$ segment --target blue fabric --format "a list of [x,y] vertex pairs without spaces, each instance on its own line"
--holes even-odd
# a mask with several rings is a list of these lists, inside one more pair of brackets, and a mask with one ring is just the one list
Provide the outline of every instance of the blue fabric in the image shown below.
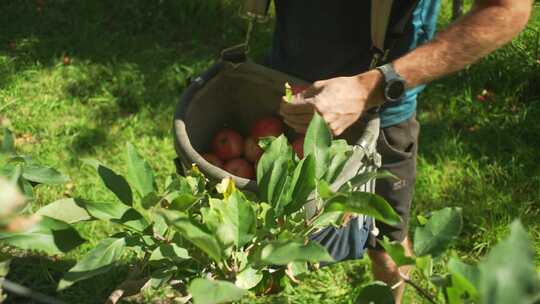
[[[409,51],[431,40],[435,34],[437,21],[440,10],[440,0],[421,0],[413,13],[412,20],[412,30],[410,38]],[[381,112],[381,126],[386,127],[400,123],[410,118],[416,112],[417,102],[417,95],[426,87],[422,85],[407,91],[402,101],[401,101],[395,105],[384,107]]]
[[[361,259],[367,247],[367,243],[369,238],[373,220],[369,217],[352,218],[344,227],[337,228],[332,226],[324,228],[324,229],[310,236],[311,240],[316,242],[325,247],[334,260],[334,263],[347,260],[356,259]],[[325,266],[333,263],[321,263],[321,266]]]

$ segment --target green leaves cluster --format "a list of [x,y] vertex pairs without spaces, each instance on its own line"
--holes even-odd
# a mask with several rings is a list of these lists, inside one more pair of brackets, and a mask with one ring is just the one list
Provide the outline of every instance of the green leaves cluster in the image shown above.
[[[444,257],[450,245],[457,240],[463,225],[462,211],[458,208],[445,208],[432,213],[428,220],[422,217],[422,225],[416,228],[414,235],[416,256],[410,257],[405,255],[403,248],[400,244],[383,240],[381,244],[393,259],[398,266],[415,265],[424,281],[437,293],[432,295],[430,300],[439,303],[455,304],[472,303],[524,303],[531,304],[538,303],[540,292],[540,282],[538,274],[534,266],[534,253],[526,232],[518,220],[510,225],[510,234],[492,249],[490,253],[481,261],[474,265],[465,263],[455,256],[451,256],[448,260]],[[389,291],[388,287],[384,288],[370,285],[364,294],[369,296],[376,292],[381,297]],[[436,262],[442,270],[437,273],[434,272]]]

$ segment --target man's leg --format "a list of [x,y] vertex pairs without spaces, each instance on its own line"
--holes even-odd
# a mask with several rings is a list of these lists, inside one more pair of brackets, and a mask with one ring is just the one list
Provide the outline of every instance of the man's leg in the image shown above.
[[[369,249],[368,254],[372,262],[372,269],[374,276],[376,279],[384,282],[393,288],[393,292],[396,304],[400,304],[404,292],[405,286],[401,281],[400,273],[408,276],[412,267],[408,266],[397,267],[397,266],[388,254],[382,250],[377,250]],[[411,256],[413,252],[412,248],[412,244],[407,237],[401,244],[405,249],[406,256]]]
[[[412,118],[402,123],[382,129],[377,146],[378,151],[382,157],[382,165],[381,170],[388,170],[400,180],[386,179],[376,181],[376,193],[384,197],[402,218],[402,223],[398,226],[389,226],[382,223],[376,223],[380,231],[379,238],[386,236],[392,241],[397,241],[402,244],[407,255],[412,255],[412,244],[407,236],[409,216],[416,178],[416,161],[419,130],[419,124],[413,116]],[[401,281],[399,271],[407,275],[411,267],[403,267],[399,269],[387,253],[376,242],[372,242],[368,253],[372,261],[374,277],[393,287]],[[394,289],[395,301],[400,304],[404,289],[404,285],[402,284]]]

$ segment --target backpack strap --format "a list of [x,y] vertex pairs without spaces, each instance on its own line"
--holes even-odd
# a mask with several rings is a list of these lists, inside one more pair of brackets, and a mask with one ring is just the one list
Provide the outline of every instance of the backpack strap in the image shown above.
[[371,0],[371,33],[373,57],[370,67],[372,69],[385,62],[391,49],[393,48],[397,40],[405,34],[405,30],[410,19],[417,5],[421,0],[412,0],[404,15],[389,29],[390,21],[394,0]]

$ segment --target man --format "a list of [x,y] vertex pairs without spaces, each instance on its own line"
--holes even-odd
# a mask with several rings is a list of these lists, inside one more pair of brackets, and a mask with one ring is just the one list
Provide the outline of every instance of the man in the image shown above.
[[[381,132],[377,149],[382,156],[383,168],[392,172],[400,181],[377,181],[376,191],[390,202],[403,219],[403,224],[396,228],[378,224],[382,236],[401,242],[407,254],[412,254],[412,247],[407,235],[407,226],[416,177],[416,159],[419,125],[415,118],[416,106],[416,97],[426,83],[462,69],[510,41],[526,26],[532,7],[532,0],[476,0],[470,12],[433,37],[441,0],[396,0],[391,14],[390,25],[395,24],[405,15],[409,7],[414,8],[407,23],[404,35],[397,37],[395,45],[390,51],[388,63],[384,68],[368,70],[373,56],[370,29],[370,0],[275,0],[276,14],[276,25],[269,63],[274,68],[313,82],[312,87],[291,104],[282,103],[280,112],[286,123],[298,131],[305,131],[315,110],[322,115],[335,135],[340,135],[353,124],[369,109],[381,106]],[[398,269],[389,256],[377,246],[372,246],[368,252],[373,264],[374,277],[394,287],[395,302],[400,304],[404,288],[399,273],[407,275],[408,268]],[[405,85],[408,91],[404,94],[392,85],[396,83]]]

